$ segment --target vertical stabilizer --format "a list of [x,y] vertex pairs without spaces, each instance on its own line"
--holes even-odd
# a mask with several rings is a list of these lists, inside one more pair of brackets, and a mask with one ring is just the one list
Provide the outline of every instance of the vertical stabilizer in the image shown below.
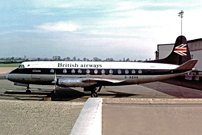
[[172,51],[166,58],[158,60],[150,61],[153,62],[162,63],[173,64],[180,65],[191,59],[190,52],[188,47],[188,43],[187,42],[186,37],[182,36],[180,36],[177,38]]

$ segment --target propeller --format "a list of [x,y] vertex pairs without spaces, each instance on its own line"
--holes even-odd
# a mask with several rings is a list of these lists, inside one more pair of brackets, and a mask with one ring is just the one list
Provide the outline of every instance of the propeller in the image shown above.
[[55,71],[54,82],[54,91],[56,88],[57,78],[56,73]]

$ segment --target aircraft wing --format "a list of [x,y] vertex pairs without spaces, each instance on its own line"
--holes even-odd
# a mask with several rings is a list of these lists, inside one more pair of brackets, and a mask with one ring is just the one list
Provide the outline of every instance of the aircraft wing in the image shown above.
[[86,87],[99,84],[111,84],[109,83],[113,84],[116,84],[124,82],[126,80],[110,79],[94,78],[59,78],[56,84],[59,86],[68,87]]

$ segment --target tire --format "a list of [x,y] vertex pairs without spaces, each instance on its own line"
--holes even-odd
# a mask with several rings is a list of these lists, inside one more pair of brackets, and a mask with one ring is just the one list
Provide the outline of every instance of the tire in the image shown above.
[[26,90],[26,93],[29,94],[32,92],[30,90]]
[[91,92],[91,97],[98,97],[98,96],[97,92],[93,92],[92,94]]

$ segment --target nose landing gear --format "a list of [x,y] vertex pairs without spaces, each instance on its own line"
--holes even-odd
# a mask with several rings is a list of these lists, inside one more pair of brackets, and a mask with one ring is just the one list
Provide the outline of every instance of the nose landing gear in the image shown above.
[[31,92],[29,85],[28,83],[26,90],[25,88],[27,94],[30,94]]

